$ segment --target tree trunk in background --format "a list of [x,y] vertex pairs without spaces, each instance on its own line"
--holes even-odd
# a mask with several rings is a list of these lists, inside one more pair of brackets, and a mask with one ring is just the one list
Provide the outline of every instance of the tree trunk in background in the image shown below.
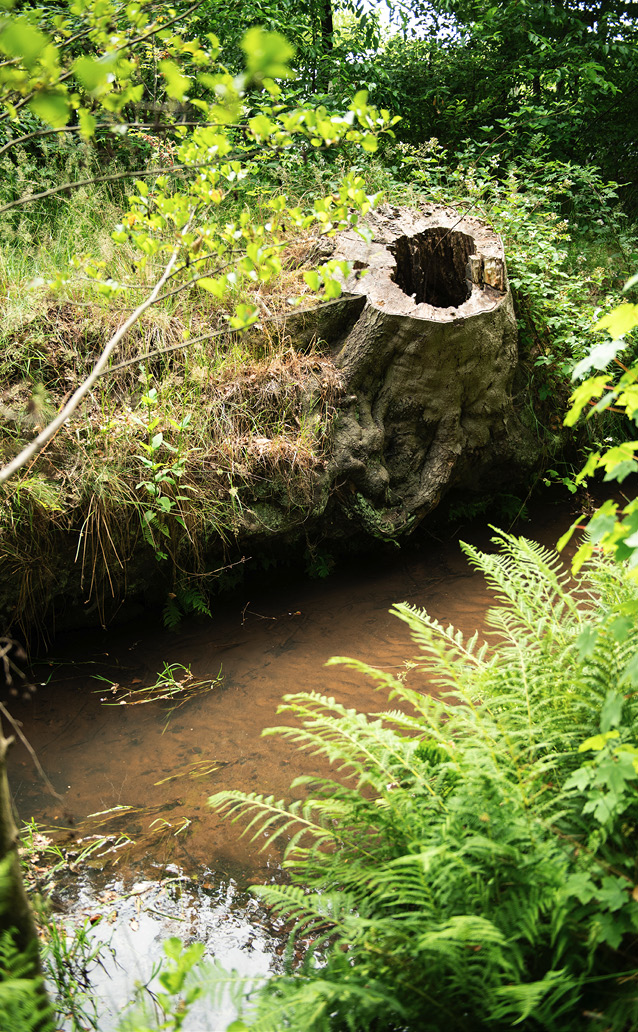
[[331,0],[320,0],[320,10],[321,32],[323,57],[329,56],[333,49],[334,43],[334,32],[333,13]]
[[[0,932],[11,931],[15,945],[28,965],[28,973],[22,976],[34,979],[33,998],[41,1015],[40,1020],[30,1027],[36,1029],[52,1029],[53,1016],[44,985],[43,973],[40,957],[37,927],[23,881],[18,851],[19,839],[7,775],[6,757],[14,738],[5,738],[0,724]],[[4,1028],[5,1024],[0,1021],[0,1027]]]
[[329,64],[334,46],[334,24],[332,4],[331,0],[316,0],[316,5],[314,9],[314,22],[316,27],[313,33],[315,44],[315,71],[313,75],[313,88],[323,92],[328,90],[330,83],[330,69]]

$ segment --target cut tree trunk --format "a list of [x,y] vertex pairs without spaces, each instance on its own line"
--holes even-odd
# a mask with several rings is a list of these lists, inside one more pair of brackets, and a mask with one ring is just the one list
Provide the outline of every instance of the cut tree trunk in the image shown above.
[[452,487],[485,492],[530,467],[537,457],[535,445],[518,418],[512,399],[512,387],[518,362],[517,329],[501,240],[487,225],[447,208],[424,209],[419,215],[386,207],[366,220],[374,236],[370,245],[353,230],[338,236],[333,258],[352,262],[354,271],[343,287],[360,303],[363,295],[365,304],[348,335],[332,351],[343,377],[347,396],[340,408],[334,443],[333,476],[343,484],[342,498],[351,497],[350,507],[371,530],[389,538],[412,529]]

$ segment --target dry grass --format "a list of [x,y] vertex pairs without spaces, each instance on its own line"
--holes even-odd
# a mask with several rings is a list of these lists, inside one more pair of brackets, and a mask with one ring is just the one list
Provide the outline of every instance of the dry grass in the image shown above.
[[[174,588],[206,573],[211,555],[218,564],[232,542],[249,532],[272,530],[272,503],[288,522],[304,521],[328,456],[331,418],[341,388],[335,367],[318,345],[297,353],[282,321],[265,322],[261,331],[217,337],[141,361],[102,378],[70,423],[66,424],[35,461],[0,490],[2,621],[28,627],[38,622],[52,597],[70,588],[103,615],[129,590],[133,560],[159,561],[163,578]],[[105,342],[124,316],[120,308],[81,296],[76,286],[62,298],[40,291],[19,310],[12,296],[5,300],[4,350],[0,359],[0,460],[7,460],[41,428],[88,373]],[[183,343],[185,335],[198,336],[222,326],[223,312],[201,291],[172,305],[150,309],[113,361],[117,363]],[[302,289],[302,270],[310,261],[314,241],[297,237],[286,255],[287,271],[277,285],[262,286],[250,297],[268,317],[290,310],[289,298]],[[264,505],[270,506],[267,521],[259,512]],[[161,432],[162,443],[152,447]]]

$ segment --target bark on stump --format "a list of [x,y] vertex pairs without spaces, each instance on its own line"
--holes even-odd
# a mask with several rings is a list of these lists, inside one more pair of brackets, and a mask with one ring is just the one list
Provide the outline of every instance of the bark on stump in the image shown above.
[[461,217],[449,208],[425,208],[417,215],[385,206],[366,221],[374,236],[370,245],[353,231],[338,235],[333,257],[353,262],[354,272],[344,284],[354,303],[365,305],[345,339],[333,346],[334,359],[343,374],[347,398],[341,403],[334,442],[333,476],[345,484],[341,498],[350,496],[350,510],[371,532],[390,537],[411,530],[452,487],[484,492],[534,464],[535,445],[516,414],[512,400],[512,387],[518,360],[516,323],[501,239],[477,219]]

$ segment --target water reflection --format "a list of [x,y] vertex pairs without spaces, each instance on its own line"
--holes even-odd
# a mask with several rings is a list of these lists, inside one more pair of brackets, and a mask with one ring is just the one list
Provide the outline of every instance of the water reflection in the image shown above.
[[[85,924],[92,948],[102,942],[98,961],[90,966],[91,1000],[86,1012],[99,1014],[99,1032],[113,1032],[135,995],[136,986],[147,986],[140,995],[151,1014],[156,1013],[152,998],[161,988],[156,975],[159,963],[164,957],[163,944],[170,936],[177,936],[187,945],[192,942],[204,943],[206,958],[220,960],[229,971],[233,969],[246,978],[257,979],[279,969],[284,946],[265,910],[232,879],[220,879],[217,873],[202,871],[198,879],[191,878],[173,864],[162,870],[147,868],[146,875],[135,877],[130,869],[126,879],[84,876],[74,886],[68,885],[62,893],[68,916],[63,919],[68,925]],[[212,1015],[209,999],[198,1001],[188,1016],[188,1032],[222,1032],[237,1015],[229,992],[222,992]]]

